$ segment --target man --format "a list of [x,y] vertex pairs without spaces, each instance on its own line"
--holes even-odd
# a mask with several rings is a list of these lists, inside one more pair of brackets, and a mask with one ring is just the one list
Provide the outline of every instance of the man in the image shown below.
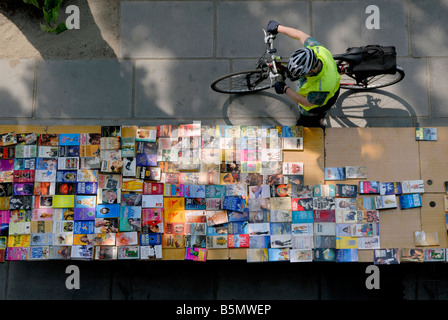
[[336,65],[331,53],[312,37],[300,30],[282,25],[272,19],[268,24],[267,28],[267,32],[275,35],[279,33],[300,41],[304,47],[297,50],[290,56],[288,64],[288,76],[292,81],[299,80],[298,89],[297,91],[290,89],[282,79],[275,83],[275,89],[277,94],[286,94],[297,103],[301,114],[296,125],[311,126],[320,126],[324,129],[324,122],[327,111],[332,107],[338,98],[340,78]]

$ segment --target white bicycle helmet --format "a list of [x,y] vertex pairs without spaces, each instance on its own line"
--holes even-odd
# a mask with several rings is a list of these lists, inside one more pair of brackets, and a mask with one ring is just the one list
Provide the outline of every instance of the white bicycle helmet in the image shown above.
[[292,53],[289,59],[288,66],[288,71],[290,75],[294,78],[299,78],[304,76],[309,73],[311,69],[315,68],[318,62],[318,60],[312,49],[308,48],[301,48]]

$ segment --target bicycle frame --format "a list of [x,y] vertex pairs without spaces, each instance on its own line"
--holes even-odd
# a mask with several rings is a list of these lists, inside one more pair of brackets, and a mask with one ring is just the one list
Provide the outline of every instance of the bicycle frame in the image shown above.
[[[258,60],[257,65],[258,68],[264,68],[263,63],[267,63],[266,67],[268,68],[269,72],[267,76],[271,81],[271,88],[274,82],[276,82],[279,77],[285,77],[284,73],[286,72],[286,67],[281,64],[282,56],[277,56],[274,54],[278,51],[274,46],[274,40],[276,36],[267,32],[265,29],[262,29],[264,33],[264,41],[267,46],[265,53],[262,57]],[[266,54],[270,55],[270,60],[265,59]]]

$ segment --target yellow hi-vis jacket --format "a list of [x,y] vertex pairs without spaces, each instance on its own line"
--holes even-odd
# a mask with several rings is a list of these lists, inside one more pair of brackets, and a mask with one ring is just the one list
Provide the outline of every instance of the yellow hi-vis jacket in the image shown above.
[[311,93],[328,93],[328,94],[323,102],[318,104],[307,107],[301,105],[299,106],[309,112],[312,109],[326,104],[329,99],[334,95],[339,88],[340,82],[340,74],[338,73],[336,64],[330,52],[325,48],[319,45],[309,47],[315,52],[317,57],[323,64],[321,71],[316,76],[306,77],[306,80],[298,90],[298,93],[306,97]]

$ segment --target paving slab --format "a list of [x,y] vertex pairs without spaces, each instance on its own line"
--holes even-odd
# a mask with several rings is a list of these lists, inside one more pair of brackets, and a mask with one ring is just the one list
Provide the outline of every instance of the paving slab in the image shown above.
[[[408,56],[409,52],[409,44],[407,24],[407,11],[406,0],[374,1],[312,1],[312,29],[314,38],[325,46],[334,53],[344,53],[348,47],[361,46],[372,44],[378,44],[388,46],[396,46],[398,56]],[[370,29],[366,27],[366,21],[372,16],[373,12],[369,10],[365,10],[370,6],[376,6],[379,13],[379,29]]]
[[120,57],[127,58],[164,58],[187,57],[211,57],[213,53],[213,3],[209,1],[126,1],[121,3],[120,40]]
[[448,117],[448,107],[447,103],[448,99],[448,93],[447,89],[446,82],[448,71],[448,58],[430,58],[429,61],[430,88],[429,92],[431,104],[431,115],[433,118],[444,117]]
[[128,61],[106,60],[45,60],[38,62],[38,72],[36,102],[36,118],[45,119],[106,119],[110,118],[115,119],[130,117],[132,113],[132,63]]
[[2,118],[14,118],[31,117],[33,114],[33,94],[34,86],[35,64],[34,60],[21,60],[16,62],[5,60],[0,60],[0,106]]
[[228,72],[228,61],[198,60],[137,60],[135,67],[135,117],[140,118],[152,119],[156,118],[163,119],[195,119],[222,118],[222,107],[227,96],[213,92],[209,86],[214,79]]
[[[223,1],[217,3],[216,44],[216,57],[229,57],[233,58],[242,57],[259,57],[265,52],[264,35],[262,29],[266,29],[269,20],[273,19],[284,25],[301,28],[306,32],[310,32],[309,2],[285,1],[272,2],[258,1]],[[283,35],[279,35],[276,39],[276,45],[279,55],[288,56],[301,46],[295,41],[288,38]]]
[[410,0],[410,10],[409,19],[412,50],[412,57],[423,57],[430,56],[435,57],[446,56],[448,51],[448,21],[446,18],[448,14],[448,0],[433,0],[429,1],[415,0]]

